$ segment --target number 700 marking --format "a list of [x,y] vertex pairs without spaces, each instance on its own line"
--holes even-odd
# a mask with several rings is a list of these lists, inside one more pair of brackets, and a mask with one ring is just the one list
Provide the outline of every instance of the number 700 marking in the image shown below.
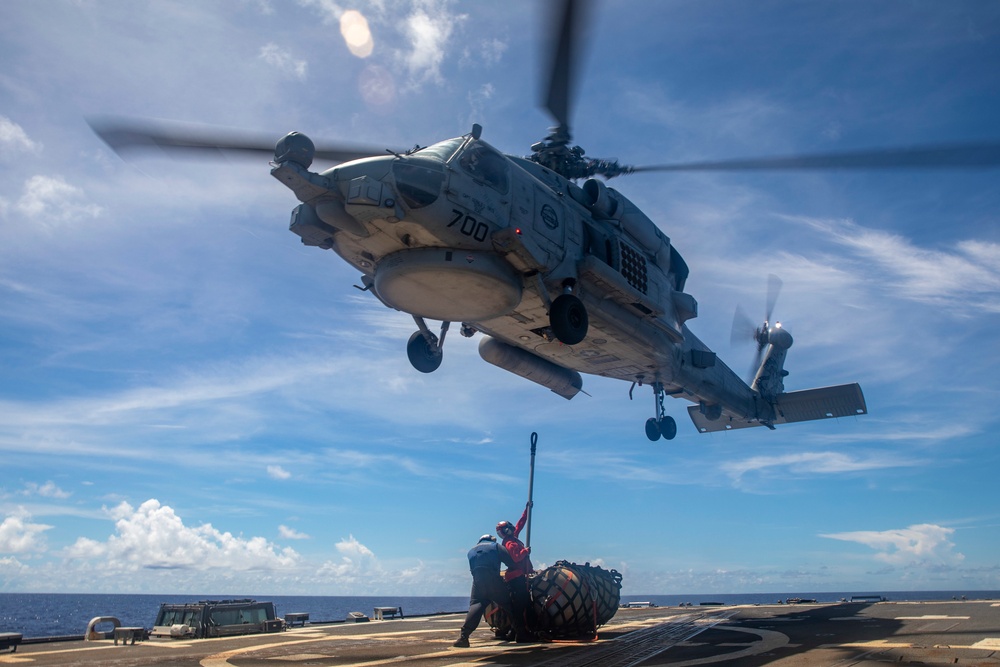
[[455,216],[447,226],[448,228],[459,225],[458,229],[464,235],[469,236],[480,242],[485,241],[489,233],[489,227],[486,223],[475,218],[457,209],[453,209],[452,212]]

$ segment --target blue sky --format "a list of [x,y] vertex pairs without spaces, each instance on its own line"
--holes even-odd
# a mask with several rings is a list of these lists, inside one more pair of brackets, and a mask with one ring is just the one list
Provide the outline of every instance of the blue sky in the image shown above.
[[[354,288],[360,277],[330,252],[305,247],[286,228],[295,197],[269,176],[266,160],[192,161],[153,156],[122,161],[93,136],[83,118],[103,114],[161,118],[254,130],[278,137],[293,129],[320,138],[400,148],[461,135],[478,121],[488,142],[510,153],[525,154],[551,123],[537,105],[542,12],[535,2],[362,2],[235,0],[220,3],[41,0],[3,3],[0,19],[0,591],[464,595],[470,584],[464,552],[500,519],[516,520],[526,499],[530,433],[539,433],[532,544],[536,562],[591,561],[622,571],[626,594],[1000,589],[1000,455],[996,447],[1000,309],[1000,171],[950,171],[636,175],[611,182],[661,226],[692,267],[687,289],[701,305],[692,329],[738,372],[750,366],[752,347],[729,347],[734,308],[762,316],[769,272],[785,281],[775,314],[794,335],[787,389],[859,381],[871,412],[864,417],[709,435],[697,434],[680,400],[666,402],[680,429],[675,441],[650,443],[642,431],[653,397],[614,380],[584,377],[585,394],[570,401],[479,360],[475,340],[449,335],[443,368],[428,376],[412,370],[404,352],[413,321]],[[1000,138],[1000,4],[979,2],[620,1],[595,3],[573,116],[574,139],[591,154],[641,164]],[[340,16],[359,9],[371,29],[371,54],[354,55],[341,35]]]

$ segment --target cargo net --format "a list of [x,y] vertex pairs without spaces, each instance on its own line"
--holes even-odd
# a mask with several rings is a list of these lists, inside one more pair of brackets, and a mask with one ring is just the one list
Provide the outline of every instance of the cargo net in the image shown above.
[[[529,584],[533,607],[527,615],[526,622],[528,630],[553,638],[595,637],[598,628],[613,617],[619,606],[622,575],[615,570],[605,570],[599,566],[581,565],[560,560],[556,564],[529,576]],[[502,610],[491,604],[486,614],[487,621],[498,637],[504,637],[510,630],[510,620]]]

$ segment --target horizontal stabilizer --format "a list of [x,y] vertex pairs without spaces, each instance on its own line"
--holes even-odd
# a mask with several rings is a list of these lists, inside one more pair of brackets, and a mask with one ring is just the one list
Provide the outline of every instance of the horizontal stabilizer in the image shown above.
[[779,396],[775,405],[778,417],[774,423],[788,423],[867,414],[866,403],[859,384],[852,384],[834,386],[784,393]]
[[[854,383],[845,385],[832,386],[785,393],[781,394],[775,403],[776,417],[773,424],[790,423],[867,414],[867,406],[859,384]],[[689,406],[688,411],[697,429],[702,433],[722,431],[764,425],[758,421],[735,416],[724,410],[717,420],[708,420],[698,406]]]

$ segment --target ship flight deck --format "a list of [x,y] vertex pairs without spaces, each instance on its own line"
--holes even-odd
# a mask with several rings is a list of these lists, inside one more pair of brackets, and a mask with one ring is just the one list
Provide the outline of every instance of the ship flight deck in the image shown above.
[[174,666],[185,667],[319,667],[400,665],[417,667],[528,666],[566,667],[685,666],[722,665],[796,667],[844,667],[848,665],[1000,665],[1000,601],[957,601],[949,602],[865,602],[717,607],[661,607],[620,609],[594,640],[523,644],[498,641],[485,623],[471,636],[471,648],[453,648],[464,614],[450,614],[360,623],[308,624],[278,633],[211,639],[155,639],[123,644],[108,640],[18,645],[15,652],[0,653],[0,665],[99,667],[109,665],[128,667]]

